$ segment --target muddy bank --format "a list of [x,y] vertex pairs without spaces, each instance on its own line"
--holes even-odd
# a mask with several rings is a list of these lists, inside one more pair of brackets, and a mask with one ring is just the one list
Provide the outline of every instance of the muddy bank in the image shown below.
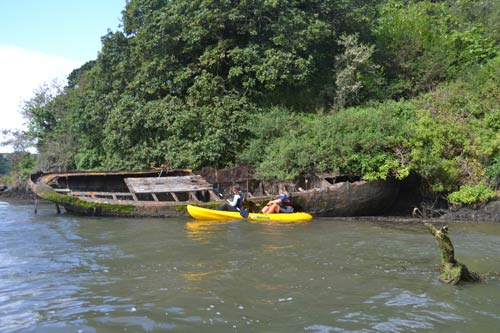
[[500,199],[497,199],[488,203],[481,207],[477,208],[464,207],[456,208],[452,208],[448,210],[448,212],[441,216],[440,219],[445,220],[470,221],[500,222]]
[[445,198],[437,199],[423,196],[420,190],[424,187],[421,179],[418,175],[412,174],[401,182],[400,190],[398,198],[390,211],[383,217],[395,222],[416,221],[428,221],[435,222],[444,221],[449,222],[472,221],[495,222],[500,222],[500,197],[486,204],[472,207],[462,206],[451,207]]
[[2,186],[0,189],[0,201],[20,202],[24,202],[28,203],[32,202],[36,199],[36,195],[32,191],[27,182],[23,182],[12,187]]

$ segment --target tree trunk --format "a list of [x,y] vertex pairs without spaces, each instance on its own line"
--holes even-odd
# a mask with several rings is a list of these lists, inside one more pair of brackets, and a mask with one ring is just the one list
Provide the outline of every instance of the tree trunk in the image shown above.
[[480,282],[481,278],[477,273],[469,271],[465,265],[457,261],[454,256],[454,247],[447,233],[449,228],[445,226],[438,230],[435,226],[429,223],[425,223],[425,225],[430,232],[435,237],[441,252],[441,273],[439,278],[442,282],[455,285],[461,282]]

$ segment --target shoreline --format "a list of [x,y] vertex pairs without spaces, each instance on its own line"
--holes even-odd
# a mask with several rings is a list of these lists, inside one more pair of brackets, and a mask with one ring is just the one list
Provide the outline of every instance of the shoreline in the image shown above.
[[[475,222],[485,222],[500,223],[500,198],[495,199],[479,207],[473,208],[464,206],[454,209],[448,209],[448,211],[439,217],[415,217],[410,214],[404,215],[392,214],[389,211],[386,215],[364,216],[338,217],[335,218],[342,219],[356,220],[361,222],[366,221],[372,221],[389,222],[401,224],[408,223],[412,224],[429,222],[432,223]],[[10,204],[28,205],[38,203],[51,203],[50,201],[37,197],[31,190],[22,186],[16,187],[0,192],[0,201],[6,202]]]
[[[410,215],[403,215],[403,216],[387,214],[388,215],[364,216],[340,217],[332,217],[339,220],[353,220],[361,222],[374,222],[401,224],[412,224],[435,223],[443,224],[476,222],[493,223],[500,223],[500,200],[495,200],[478,209],[463,207],[453,211],[452,210],[439,217],[428,218],[424,217],[414,217]],[[5,202],[9,204],[22,205],[35,205],[35,197],[27,198],[11,197],[0,194],[0,202]],[[52,202],[38,197],[38,204],[51,204]],[[321,219],[322,217],[316,217]]]

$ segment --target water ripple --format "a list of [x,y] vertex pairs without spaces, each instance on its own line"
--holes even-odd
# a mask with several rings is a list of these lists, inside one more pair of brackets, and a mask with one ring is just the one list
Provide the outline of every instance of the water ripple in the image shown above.
[[[332,312],[340,326],[334,329],[331,327],[321,327],[321,332],[327,332],[342,331],[342,326],[349,324],[358,324],[365,325],[378,332],[384,332],[393,333],[420,330],[430,330],[435,329],[435,323],[441,323],[453,321],[460,322],[466,319],[459,315],[455,314],[455,307],[445,302],[433,300],[427,293],[415,294],[409,291],[398,288],[395,288],[371,297],[362,303],[362,309],[358,311],[336,311]],[[317,331],[317,327],[310,326],[310,330]],[[389,308],[395,308],[397,311],[390,311]]]
[[[31,207],[0,205],[0,266],[0,333],[20,332],[83,333],[128,331],[224,332],[357,332],[362,333],[445,332],[493,332],[499,325],[500,284],[496,281],[479,285],[454,287],[441,284],[438,279],[439,254],[434,241],[421,227],[399,228],[325,218],[306,225],[282,226],[238,222],[209,224],[176,219],[134,219],[77,217],[49,212],[34,217]],[[498,225],[483,226],[483,232],[475,225],[462,225],[463,235],[457,238],[457,248],[465,262],[483,266],[490,271],[500,271],[497,259],[500,230]],[[465,239],[468,248],[461,247]]]
[[56,217],[56,221],[31,223],[29,219],[38,219],[31,214],[26,220],[13,223],[5,220],[0,223],[0,229],[3,245],[0,249],[0,308],[1,318],[0,332],[9,332],[28,329],[33,327],[39,322],[46,322],[49,328],[51,318],[68,319],[76,317],[84,313],[90,309],[89,302],[82,296],[86,291],[85,283],[95,278],[94,272],[105,272],[107,267],[97,262],[103,257],[103,253],[117,253],[109,246],[104,245],[96,246],[85,246],[85,239],[75,233],[76,224],[73,220]]

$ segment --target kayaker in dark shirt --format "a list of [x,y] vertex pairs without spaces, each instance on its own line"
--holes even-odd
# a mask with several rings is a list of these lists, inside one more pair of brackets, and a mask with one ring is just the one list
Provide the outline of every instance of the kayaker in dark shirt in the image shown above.
[[266,206],[262,209],[262,213],[266,214],[275,213],[289,213],[293,212],[293,208],[291,204],[291,197],[287,189],[287,185],[282,185],[280,189],[280,193],[277,199],[269,201]]

